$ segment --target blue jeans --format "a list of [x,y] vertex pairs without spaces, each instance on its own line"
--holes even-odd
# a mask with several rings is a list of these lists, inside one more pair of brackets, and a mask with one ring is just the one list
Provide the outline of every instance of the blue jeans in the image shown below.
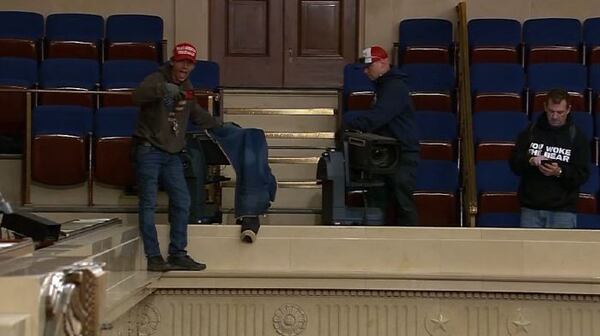
[[188,218],[190,205],[190,198],[184,175],[183,165],[179,154],[171,154],[156,148],[148,144],[137,144],[135,151],[135,158],[139,203],[139,224],[145,251],[146,257],[159,256],[160,252],[155,223],[155,213],[158,188],[160,178],[168,195],[169,200],[170,243],[168,250],[169,255],[178,256],[186,255]]
[[576,214],[571,212],[566,212],[542,210],[538,210],[522,207],[521,210],[521,227],[526,228],[559,228],[568,229],[575,228],[576,224]]

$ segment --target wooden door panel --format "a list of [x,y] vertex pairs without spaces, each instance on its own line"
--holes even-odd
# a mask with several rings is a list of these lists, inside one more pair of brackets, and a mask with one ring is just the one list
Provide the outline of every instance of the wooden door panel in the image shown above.
[[285,33],[284,48],[286,52],[284,66],[284,87],[341,87],[343,77],[343,66],[347,63],[354,61],[356,46],[355,21],[355,0],[322,1],[308,0],[288,0],[285,4]]
[[283,0],[212,0],[210,4],[211,8],[211,20],[210,59],[220,64],[221,74],[221,85],[226,86],[273,87],[281,87],[283,74],[282,63],[282,20]]
[[332,1],[310,0],[210,0],[210,59],[219,63],[221,71],[221,82],[223,86],[292,88],[297,87],[320,87],[324,88],[341,87],[344,65],[354,61],[356,54],[356,0],[338,0]]

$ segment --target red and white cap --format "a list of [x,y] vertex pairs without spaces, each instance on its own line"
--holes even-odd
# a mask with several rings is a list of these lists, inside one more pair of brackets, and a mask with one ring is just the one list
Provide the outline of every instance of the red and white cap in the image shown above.
[[176,45],[173,50],[173,54],[171,58],[172,61],[180,61],[187,60],[192,62],[196,62],[196,55],[197,51],[195,47],[189,43],[185,42]]
[[381,47],[376,45],[365,49],[362,52],[362,56],[359,60],[359,62],[365,64],[369,64],[388,58],[387,52]]

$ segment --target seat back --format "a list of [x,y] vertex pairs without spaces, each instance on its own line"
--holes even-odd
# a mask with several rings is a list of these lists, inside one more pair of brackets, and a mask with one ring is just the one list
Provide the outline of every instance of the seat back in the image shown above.
[[587,111],[588,109],[585,98],[587,86],[587,71],[584,65],[571,63],[545,63],[541,64],[533,64],[529,67],[528,76],[528,85],[530,92],[532,111],[543,111],[543,107],[547,92],[555,88],[563,88],[568,91],[572,99],[572,111]]
[[[159,64],[155,61],[141,60],[112,60],[110,61],[105,61],[103,66],[101,87],[105,90],[125,91],[130,91],[139,86],[145,77],[157,70]],[[112,106],[132,106],[133,103],[130,95],[112,95],[108,94],[103,97],[102,102],[103,106],[107,107]]]
[[370,108],[375,89],[373,82],[364,74],[364,65],[357,63],[345,65],[344,69],[343,88],[342,92],[343,96],[344,111],[355,110],[362,110]]
[[[450,161],[436,160],[420,160],[417,172],[416,187],[414,196],[419,218],[419,225],[426,226],[455,226],[459,222],[457,217],[458,183],[458,168],[455,162]],[[431,211],[434,207],[437,211]]]
[[457,143],[457,124],[456,115],[452,113],[441,113],[437,111],[416,111],[415,118],[420,142],[421,152],[421,159],[428,160],[454,160],[456,157],[456,151],[455,147]]
[[477,189],[479,197],[478,208],[478,213],[482,214],[487,213],[515,213],[520,211],[520,208],[517,196],[517,192],[519,181],[519,177],[512,172],[507,161],[503,160],[495,161],[481,161],[476,163],[476,169]]
[[81,58],[98,59],[99,55],[99,49],[104,38],[104,21],[103,17],[95,14],[71,13],[58,13],[49,15],[46,19],[46,58]]
[[453,30],[452,23],[446,19],[428,18],[420,18],[418,19],[406,19],[401,21],[399,25],[399,64],[414,63],[449,63],[451,59],[450,55],[452,51],[453,35]]
[[38,49],[38,45],[42,38],[44,33],[44,19],[42,15],[38,13],[19,11],[0,11],[0,57],[23,57],[35,59],[39,59]]
[[32,113],[32,137],[31,158],[32,162],[31,171],[31,180],[50,185],[72,185],[86,182],[88,167],[87,136],[92,130],[92,109],[76,106],[38,106]]
[[[63,59],[56,58],[54,59],[46,59],[41,63],[40,74],[40,87],[44,89],[96,90],[100,79],[99,66],[98,61],[89,59],[79,59],[75,58]],[[95,95],[91,94],[69,93],[52,93],[47,92],[39,94],[39,100],[41,105],[79,105],[91,108],[96,106]]]
[[582,35],[581,24],[579,20],[570,18],[542,18],[526,20],[523,24],[523,40],[526,46],[527,60],[528,64],[548,62],[566,62],[577,63],[580,59],[579,51],[582,41]]
[[588,53],[587,58],[588,61],[587,64],[595,64],[600,63],[600,17],[596,17],[592,18],[589,18],[584,21],[583,28],[583,39]]
[[[24,134],[27,109],[27,99],[25,91],[20,92],[0,92],[0,106],[3,106],[0,110],[0,135],[19,136]],[[38,75],[37,70],[37,63],[35,60],[24,58],[0,57],[0,87],[11,88],[20,88],[25,89],[35,87]]]
[[456,83],[453,68],[448,64],[422,64],[414,63],[402,65],[401,70],[408,76],[407,81],[407,86],[411,94],[416,110],[429,110],[454,112],[454,95]]
[[528,122],[527,116],[521,112],[511,112],[501,111],[497,112],[491,111],[492,112],[478,113],[473,116],[474,139],[474,143],[476,147],[476,161],[489,160],[508,160],[517,138],[518,134],[527,128]]
[[117,15],[112,15],[107,18],[106,25],[107,55],[107,59],[144,59],[162,62],[162,46],[161,42],[163,38],[163,19],[157,16],[147,15],[121,14]]
[[201,60],[196,60],[195,66],[193,70],[190,74],[189,78],[192,84],[195,89],[201,89],[205,90],[216,91],[220,84],[220,71],[219,64],[215,62],[211,61]]
[[131,157],[132,135],[134,131],[138,113],[138,109],[133,107],[110,107],[108,108],[100,108],[95,115],[94,133],[95,137],[95,145],[94,172],[95,180],[102,183],[118,186],[131,186],[135,184],[135,176]]
[[473,112],[506,110],[509,111],[520,111],[524,109],[523,96],[525,85],[525,75],[523,69],[519,64],[505,63],[478,63],[471,66],[471,85],[473,101]]
[[468,22],[468,32],[470,47],[470,59],[472,63],[489,62],[499,62],[520,63],[519,52],[519,47],[521,43],[521,25],[519,21],[512,19],[486,18],[482,19],[473,19]]

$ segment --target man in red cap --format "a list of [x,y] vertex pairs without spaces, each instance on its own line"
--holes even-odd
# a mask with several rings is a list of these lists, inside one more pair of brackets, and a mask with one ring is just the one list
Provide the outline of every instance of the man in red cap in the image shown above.
[[401,155],[397,170],[394,174],[381,176],[385,183],[385,192],[371,192],[367,194],[369,198],[369,204],[382,207],[387,206],[387,199],[386,194],[391,193],[395,197],[397,213],[396,224],[401,225],[417,225],[417,213],[413,195],[416,183],[416,173],[419,157],[419,142],[416,132],[415,113],[412,101],[405,83],[406,76],[395,67],[391,67],[387,53],[381,46],[373,46],[363,50],[360,62],[365,64],[364,72],[369,79],[374,82],[376,90],[376,96],[371,110],[346,112],[343,117],[344,124],[350,128],[395,138],[400,144]]
[[[185,146],[185,136],[188,119],[201,128],[208,129],[220,126],[219,122],[207,111],[198,105],[186,92],[190,92],[194,88],[188,78],[194,68],[196,59],[196,48],[187,42],[175,45],[171,59],[156,72],[147,76],[133,94],[133,100],[140,108],[137,125],[134,132],[135,160],[139,200],[139,224],[147,262],[147,268],[151,271],[188,270],[197,271],[205,269],[206,265],[195,261],[187,254],[187,230],[190,202],[190,197],[184,175],[184,170],[180,155]],[[160,252],[154,220],[159,177],[164,186],[169,197],[170,243],[166,262]]]

